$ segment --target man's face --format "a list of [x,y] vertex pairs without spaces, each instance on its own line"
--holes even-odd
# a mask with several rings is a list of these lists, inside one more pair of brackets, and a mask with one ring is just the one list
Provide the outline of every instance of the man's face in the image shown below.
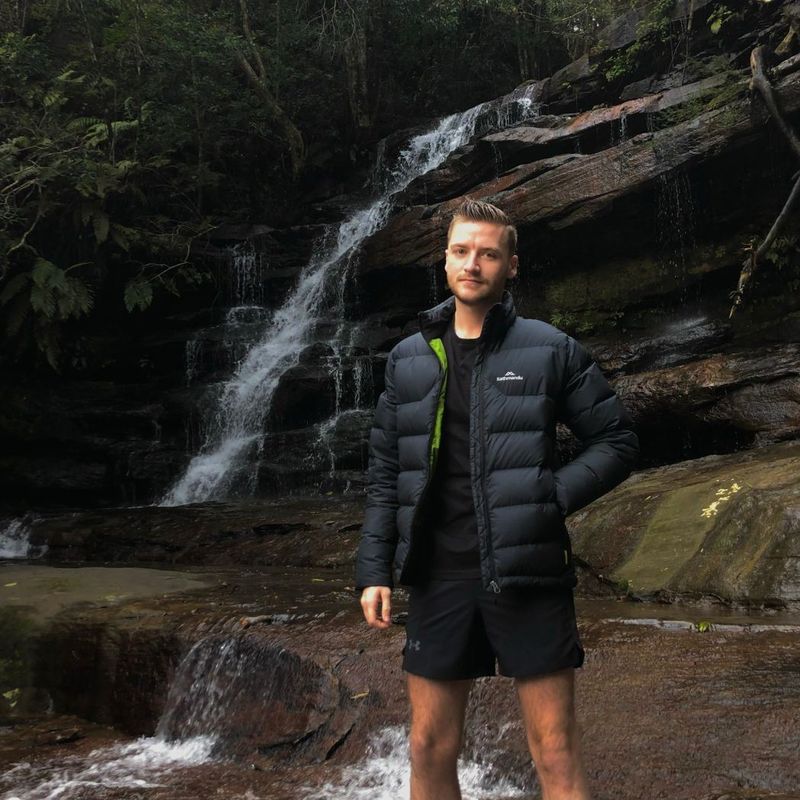
[[456,299],[467,305],[487,309],[500,300],[507,280],[517,275],[518,258],[509,254],[504,234],[505,226],[496,223],[459,220],[453,225],[445,253],[446,261],[445,266],[448,284]]

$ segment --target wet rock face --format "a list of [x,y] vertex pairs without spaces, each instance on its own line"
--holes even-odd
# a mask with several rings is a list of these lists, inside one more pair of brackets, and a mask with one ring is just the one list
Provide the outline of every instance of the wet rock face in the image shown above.
[[726,601],[748,604],[800,608],[800,444],[793,442],[726,456],[713,456],[641,472],[608,495],[570,518],[570,530],[576,554],[591,565],[593,571],[637,596],[657,596],[668,599],[678,596],[714,596]]
[[186,565],[329,566],[351,563],[358,544],[363,498],[352,496],[346,497],[300,497],[256,504],[214,504],[170,508],[150,507],[40,516],[32,521],[30,537],[34,544],[48,546],[47,558],[55,563],[81,562],[182,564]]
[[[341,576],[334,576],[309,600],[299,575],[290,580],[282,574],[248,576],[240,569],[237,586],[210,586],[201,591],[113,603],[97,602],[67,609],[50,620],[39,650],[41,686],[49,688],[57,711],[80,706],[93,720],[112,721],[125,731],[190,742],[194,736],[211,736],[215,761],[185,765],[177,762],[159,773],[157,796],[165,800],[201,797],[209,785],[235,796],[349,798],[361,795],[393,799],[408,771],[406,736],[409,714],[401,656],[404,634],[402,623],[382,632],[367,630],[353,597],[343,597]],[[693,623],[659,624],[664,605],[578,599],[578,625],[588,658],[576,675],[576,705],[591,790],[598,794],[611,785],[618,800],[695,800],[791,797],[800,775],[794,754],[800,742],[794,721],[800,709],[800,688],[796,681],[797,618],[747,617],[754,629],[728,624],[711,608],[670,607],[667,614],[712,620],[703,627]],[[464,757],[473,770],[468,784],[494,796],[534,795],[538,789],[512,680],[485,677],[474,682],[468,703]],[[21,791],[90,766],[107,778],[116,750],[90,752],[100,743],[95,724],[83,717],[26,725],[24,719],[5,720],[0,732],[0,790]],[[17,785],[4,782],[8,766],[31,762],[37,769],[17,771]],[[129,766],[119,797],[141,791]],[[407,608],[404,594],[397,592],[394,622],[400,623]],[[99,693],[93,705],[86,699],[91,686]],[[101,736],[119,739],[121,734],[106,729]],[[647,770],[629,768],[631,763],[648,764]],[[134,752],[148,753],[146,742]]]
[[217,755],[245,755],[257,752],[265,754],[280,748],[291,749],[318,732],[337,710],[340,699],[338,681],[311,661],[304,660],[256,633],[249,631],[208,636],[195,643],[181,662],[170,684],[170,690],[157,730],[158,735],[168,740],[213,734],[216,738],[215,751]]
[[180,642],[171,626],[137,625],[111,627],[99,622],[59,621],[40,635],[36,666],[35,685],[46,690],[56,708],[83,718],[111,725],[134,734],[150,734],[162,710],[169,678],[174,670],[180,649]]

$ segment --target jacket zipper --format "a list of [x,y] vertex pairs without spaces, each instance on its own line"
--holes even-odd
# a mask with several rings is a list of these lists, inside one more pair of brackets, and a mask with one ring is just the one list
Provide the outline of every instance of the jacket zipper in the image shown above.
[[415,533],[419,511],[424,505],[427,493],[433,477],[440,447],[441,428],[447,380],[447,364],[446,357],[440,338],[439,341],[441,350],[437,350],[429,340],[428,344],[436,355],[439,363],[441,381],[437,397],[437,401],[434,411],[434,421],[428,448],[428,473],[410,525],[410,538],[408,551],[401,572],[401,576],[413,550]]
[[490,524],[485,477],[486,473],[486,450],[485,446],[486,434],[484,427],[484,393],[481,387],[481,380],[483,368],[483,355],[481,355],[480,360],[477,364],[475,386],[478,393],[478,412],[481,461],[480,468],[480,479],[483,496],[483,510],[488,558],[489,562],[489,574],[491,578],[488,587],[495,593],[500,593],[501,589],[496,580],[496,575]]

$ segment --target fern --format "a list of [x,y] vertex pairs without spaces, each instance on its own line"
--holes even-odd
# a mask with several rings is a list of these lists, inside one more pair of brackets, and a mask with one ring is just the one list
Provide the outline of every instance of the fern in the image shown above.
[[51,289],[64,289],[66,286],[66,277],[65,272],[51,262],[41,257],[38,257],[31,273],[32,279],[36,287]]
[[67,276],[66,290],[57,297],[57,305],[60,319],[66,319],[70,317],[79,317],[90,312],[93,306],[93,294],[90,288],[83,281],[76,277]]
[[153,291],[150,283],[140,278],[138,278],[129,282],[126,286],[124,294],[124,302],[127,310],[131,312],[137,308],[144,310],[148,308],[152,302],[153,296]]
[[35,285],[31,288],[30,297],[30,303],[33,310],[45,317],[51,319],[55,316],[56,306],[56,296],[52,289],[46,286]]
[[95,117],[77,117],[69,121],[66,126],[66,130],[77,133],[85,132],[99,125],[104,127],[105,123],[101,118]]

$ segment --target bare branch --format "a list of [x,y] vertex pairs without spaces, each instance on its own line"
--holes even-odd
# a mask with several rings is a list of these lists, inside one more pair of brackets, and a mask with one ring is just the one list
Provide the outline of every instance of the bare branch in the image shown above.
[[[786,224],[800,194],[800,177],[796,177],[793,187],[782,209],[764,240],[758,248],[753,248],[743,264],[736,290],[731,293],[732,304],[729,314],[730,319],[743,302],[745,293],[749,286],[753,275],[772,244]],[[765,46],[757,46],[751,53],[750,61],[752,76],[750,83],[750,90],[758,91],[771,115],[789,143],[796,156],[800,159],[800,140],[783,115],[773,88],[766,74],[765,63]]]

